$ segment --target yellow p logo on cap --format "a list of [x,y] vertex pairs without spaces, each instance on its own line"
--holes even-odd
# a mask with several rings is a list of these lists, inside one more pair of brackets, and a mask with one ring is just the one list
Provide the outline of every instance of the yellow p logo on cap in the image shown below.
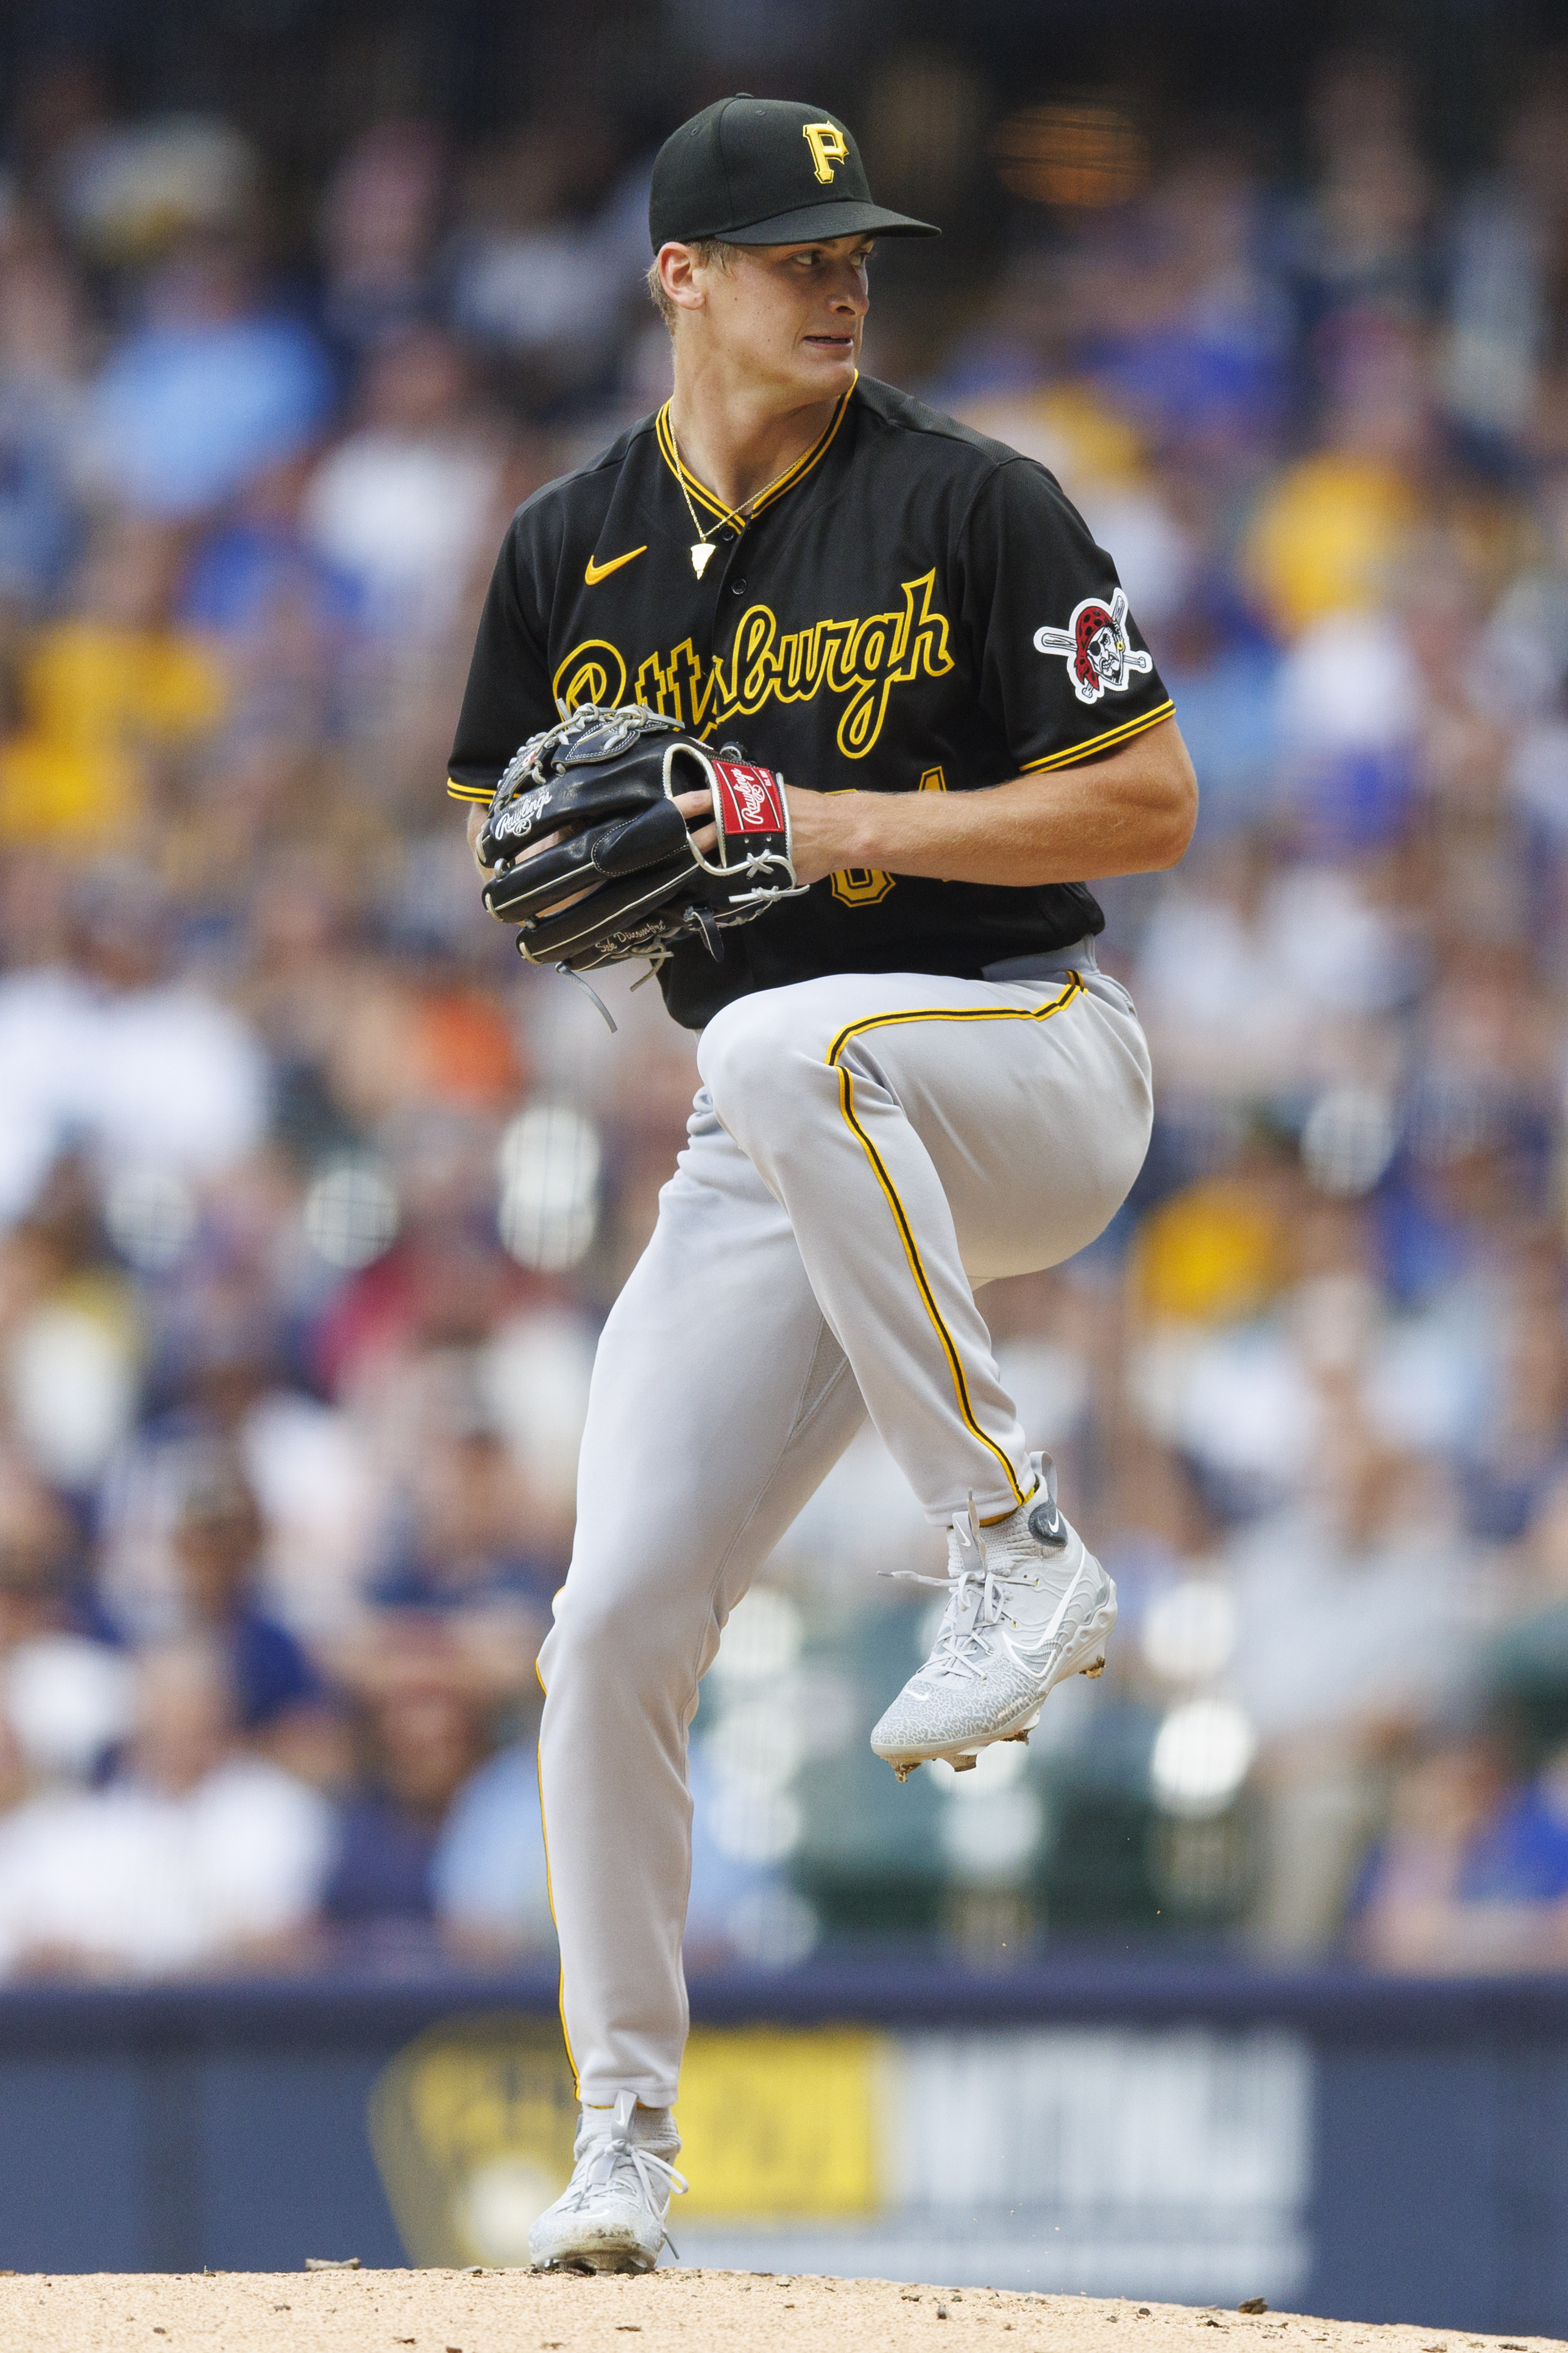
[[830,184],[834,177],[836,164],[847,160],[848,151],[844,133],[832,122],[818,122],[803,125],[803,135],[810,150],[816,179],[822,184]]

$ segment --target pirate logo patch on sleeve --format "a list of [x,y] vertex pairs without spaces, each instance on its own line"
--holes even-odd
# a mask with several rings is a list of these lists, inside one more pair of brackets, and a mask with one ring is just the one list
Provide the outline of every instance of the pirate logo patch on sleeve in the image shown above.
[[1127,635],[1128,603],[1124,593],[1118,587],[1109,604],[1098,598],[1086,598],[1074,608],[1066,629],[1043,627],[1035,632],[1033,643],[1039,652],[1067,660],[1078,700],[1088,704],[1098,702],[1106,692],[1125,692],[1132,678],[1149,673],[1153,669],[1151,655],[1131,649]]

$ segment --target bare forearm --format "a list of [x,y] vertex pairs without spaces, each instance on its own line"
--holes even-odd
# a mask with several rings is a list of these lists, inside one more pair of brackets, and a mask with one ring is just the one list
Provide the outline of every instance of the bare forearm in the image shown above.
[[1107,759],[1039,777],[1026,776],[984,790],[955,794],[790,793],[796,866],[803,881],[846,867],[870,867],[902,874],[991,884],[1026,886],[1162,869],[1174,863],[1186,849],[1195,818],[1196,789],[1190,761],[1173,722],[1167,721]]
[[[796,874],[806,884],[846,868],[877,868],[903,875],[1021,887],[1159,870],[1176,863],[1191,839],[1198,798],[1191,763],[1174,722],[1167,720],[1116,754],[1051,775],[1024,776],[993,787],[956,794],[820,792],[792,785],[788,788]],[[716,839],[705,792],[680,795],[676,804],[694,828],[697,846],[710,851]],[[468,839],[475,849],[487,811],[478,805],[468,811]]]

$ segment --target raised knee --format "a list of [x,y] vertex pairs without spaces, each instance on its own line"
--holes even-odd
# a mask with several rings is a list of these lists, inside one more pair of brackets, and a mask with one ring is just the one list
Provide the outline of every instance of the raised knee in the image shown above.
[[773,991],[732,1001],[713,1018],[702,1034],[698,1055],[700,1071],[721,1122],[733,1132],[778,1116],[782,1106],[797,1096],[803,1081],[808,1082],[813,1057],[808,1054]]

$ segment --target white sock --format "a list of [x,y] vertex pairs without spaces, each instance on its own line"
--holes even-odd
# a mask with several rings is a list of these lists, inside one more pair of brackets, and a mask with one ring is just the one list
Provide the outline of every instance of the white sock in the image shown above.
[[[630,2137],[638,2146],[650,2147],[662,2155],[680,2147],[680,2138],[669,2107],[652,2108],[639,2104],[633,2109],[630,2124]],[[595,2104],[582,2103],[580,2137],[595,2137],[609,2133],[614,2127],[615,2103]]]

